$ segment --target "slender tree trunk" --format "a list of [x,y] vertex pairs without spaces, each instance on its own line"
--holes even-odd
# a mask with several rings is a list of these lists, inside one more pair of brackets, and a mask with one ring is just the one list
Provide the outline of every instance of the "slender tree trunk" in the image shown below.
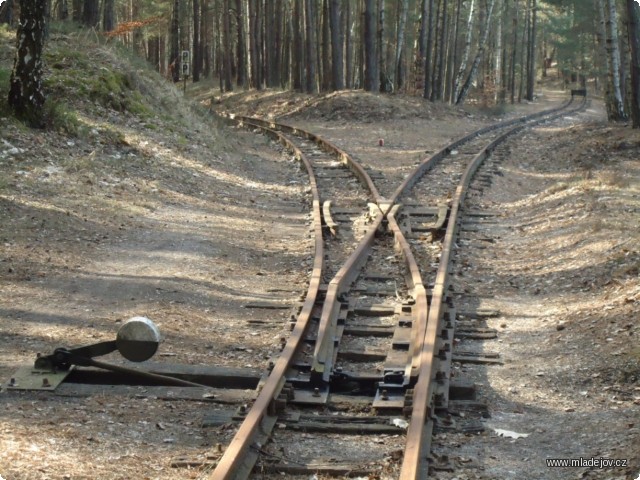
[[[83,15],[82,9],[83,5],[83,0],[72,0],[72,4],[73,12],[72,17],[73,21],[79,23],[82,21]],[[14,2],[17,0],[9,0]]]
[[456,11],[452,34],[453,42],[452,53],[449,57],[449,63],[447,69],[447,78],[446,87],[447,89],[445,98],[448,103],[453,103],[454,99],[455,79],[454,73],[458,62],[458,49],[459,25],[460,21],[462,0],[457,0]]
[[631,89],[632,95],[630,106],[630,110],[633,124],[633,128],[640,128],[640,5],[634,0],[626,0],[626,5],[629,22],[629,41],[631,53]]
[[384,92],[388,92],[392,91],[393,87],[389,78],[387,67],[386,55],[387,51],[387,45],[385,27],[386,29],[385,8],[385,0],[378,0],[378,40],[377,44],[378,62],[378,66],[380,77],[380,91]]
[[[104,0],[103,21],[103,31],[108,32],[112,31],[115,27],[115,7],[114,0]],[[67,2],[59,2],[62,4]]]
[[237,73],[236,82],[238,86],[246,86],[246,81],[247,59],[245,41],[245,27],[243,11],[243,0],[236,0],[235,5],[237,36]]
[[346,2],[346,17],[344,35],[345,39],[346,71],[345,87],[350,90],[353,86],[354,73],[354,55],[352,37],[352,2],[348,0]]
[[433,40],[434,36],[433,31],[434,27],[433,14],[434,0],[424,0],[427,2],[428,12],[428,23],[424,65],[424,85],[423,98],[429,99],[431,95],[432,85],[431,81],[432,71],[432,62]]
[[529,27],[530,17],[530,4],[531,0],[527,0],[525,7],[525,12],[524,25],[521,42],[522,45],[521,50],[521,55],[519,69],[519,80],[520,80],[518,88],[518,103],[521,103],[523,96],[524,87],[526,79],[525,78],[527,60],[528,46]]
[[490,22],[492,15],[493,8],[495,4],[495,0],[490,0],[490,2],[484,25],[482,36],[480,43],[479,48],[466,81],[461,90],[455,104],[461,104],[463,103],[474,80],[481,60],[483,56],[487,40],[490,27]]
[[283,51],[283,4],[282,0],[276,0],[275,5],[275,15],[274,22],[275,32],[274,37],[275,43],[273,63],[273,87],[281,88],[283,85],[281,72],[282,68]]
[[292,89],[301,91],[303,87],[304,46],[302,29],[303,19],[303,15],[301,11],[301,5],[299,1],[293,1],[292,26],[294,43],[293,47],[292,64]]
[[[68,1],[66,0],[59,0],[58,3],[58,7],[57,16],[58,20],[62,20],[63,21],[68,19],[69,15],[68,5]],[[105,12],[107,8],[107,0],[105,0]]]
[[316,22],[314,0],[304,0],[305,4],[306,47],[306,91],[309,93],[317,93],[316,62]]
[[233,91],[232,74],[232,54],[231,43],[232,41],[231,36],[230,19],[231,15],[230,4],[230,0],[223,0],[223,10],[222,14],[223,30],[223,43],[224,81],[225,91]]
[[502,63],[503,54],[502,39],[502,33],[504,14],[502,0],[498,0],[498,5],[497,10],[499,13],[497,21],[496,44],[494,55],[494,75],[495,92],[494,101],[501,104],[500,99],[502,99],[502,91],[503,87],[501,83],[503,66]]
[[200,38],[201,34],[200,29],[201,24],[200,17],[200,0],[192,0],[193,4],[193,27],[192,50],[192,78],[193,82],[198,82],[200,79],[200,71],[201,67],[200,62]]
[[462,82],[467,69],[467,65],[470,54],[470,50],[472,34],[472,30],[475,0],[471,0],[466,28],[465,45],[463,54],[454,85],[454,101],[457,101],[462,87]]
[[432,91],[431,100],[436,101],[442,100],[444,75],[444,71],[447,48],[447,26],[448,22],[447,9],[447,0],[441,0],[441,4],[439,8],[441,12],[440,17],[441,26],[439,30],[440,36],[438,41],[437,56],[437,61],[434,67],[433,87]]
[[621,59],[619,46],[617,10],[615,0],[607,0],[608,4],[607,38],[606,36],[607,49],[610,63],[609,68],[610,81],[612,85],[612,95],[609,116],[610,120],[623,120],[627,118],[624,108],[624,104],[622,96],[620,72],[621,64]]
[[331,89],[332,81],[331,49],[330,45],[331,39],[329,11],[329,0],[322,0],[322,17],[321,21],[322,43],[322,54],[321,58],[322,72],[322,91],[328,91]]
[[518,29],[518,10],[519,0],[515,0],[514,10],[513,25],[513,40],[510,70],[510,100],[511,104],[515,104],[515,74],[516,70]]
[[536,56],[537,14],[537,0],[532,0],[531,9],[531,16],[530,27],[528,60],[527,69],[527,86],[526,99],[533,102],[536,71]]
[[170,41],[171,46],[170,51],[169,69],[174,82],[178,82],[180,79],[180,42],[179,44],[180,36],[180,20],[179,16],[180,10],[180,0],[174,0],[171,22]]
[[343,46],[344,43],[342,31],[341,4],[341,0],[331,0],[330,6],[331,40],[332,68],[332,84],[331,86],[333,90],[340,90],[344,89]]
[[83,16],[82,18],[84,26],[91,27],[95,27],[98,25],[100,16],[99,15],[99,0],[84,0]]
[[379,59],[376,38],[378,16],[376,5],[378,0],[365,0],[364,23],[364,58],[365,62],[364,77],[364,88],[368,91],[378,92],[380,89],[380,82]]
[[21,0],[20,19],[17,34],[17,50],[13,69],[10,80],[10,87],[8,102],[18,118],[27,122],[31,127],[40,128],[44,126],[44,108],[45,97],[42,84],[42,54],[45,36],[45,2],[41,0]]
[[400,0],[399,7],[398,29],[397,29],[395,57],[393,73],[393,83],[396,89],[399,90],[403,81],[401,77],[401,64],[405,43],[405,31],[407,19],[409,3],[408,0]]

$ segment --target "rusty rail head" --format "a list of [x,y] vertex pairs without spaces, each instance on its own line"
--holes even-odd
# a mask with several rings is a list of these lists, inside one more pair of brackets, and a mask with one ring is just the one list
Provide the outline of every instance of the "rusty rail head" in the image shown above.
[[[313,199],[313,220],[315,244],[315,250],[313,268],[307,293],[303,306],[293,330],[282,352],[269,376],[248,414],[228,446],[213,473],[209,478],[213,480],[228,480],[236,478],[236,473],[243,462],[243,458],[255,442],[254,438],[258,432],[272,402],[280,393],[282,389],[286,372],[296,351],[302,343],[304,333],[308,325],[322,279],[324,260],[324,249],[319,196],[315,176],[311,165],[299,149],[287,139],[278,132],[262,127],[270,136],[275,138],[292,151],[298,160],[304,164],[309,176]],[[258,126],[241,119],[240,121],[254,126]]]
[[412,252],[411,247],[402,232],[395,217],[401,205],[396,204],[390,211],[387,216],[389,227],[393,233],[396,246],[401,253],[410,274],[408,279],[409,285],[413,290],[412,294],[415,301],[415,318],[412,327],[412,342],[411,346],[412,360],[405,371],[405,375],[408,379],[412,374],[412,370],[419,368],[420,354],[422,346],[422,340],[425,336],[429,308],[428,305],[426,291],[418,265]]
[[323,306],[315,345],[311,372],[313,381],[319,381],[328,382],[330,378],[334,348],[334,335],[341,303],[340,298],[341,294],[345,292],[358,275],[360,269],[366,261],[368,252],[374,241],[376,232],[381,224],[384,217],[380,211],[371,225],[370,229],[344,264],[329,283]]
[[524,116],[490,125],[479,129],[457,139],[432,155],[426,158],[408,175],[389,200],[392,205],[398,202],[401,196],[405,195],[428,170],[441,160],[452,150],[474,138],[485,133],[519,123],[523,124],[533,119],[547,115],[554,112],[560,111],[571,105],[573,98],[570,98],[566,103],[552,109],[545,110],[531,115]]
[[304,137],[316,143],[326,151],[335,155],[346,166],[352,171],[369,191],[376,203],[381,203],[383,199],[369,175],[359,163],[353,160],[349,154],[331,142],[310,132],[303,129],[285,124],[254,118],[242,116],[234,116],[236,120],[243,121],[249,124],[273,130],[279,130],[296,135]]
[[[427,472],[425,459],[430,447],[432,423],[431,416],[431,403],[435,387],[433,380],[437,364],[438,333],[448,284],[448,271],[453,252],[453,247],[457,232],[459,212],[474,174],[490,153],[500,143],[513,134],[532,124],[521,124],[496,138],[476,155],[463,174],[453,198],[436,278],[432,294],[432,301],[428,313],[426,330],[420,353],[418,380],[414,388],[413,406],[410,424],[407,431],[407,440],[399,480],[412,480],[426,478]],[[533,119],[561,111],[571,105],[571,100],[563,106],[533,115]],[[567,113],[580,110],[585,104],[584,100],[577,108]],[[557,114],[550,118],[560,117],[566,113]],[[542,121],[538,120],[534,125]]]

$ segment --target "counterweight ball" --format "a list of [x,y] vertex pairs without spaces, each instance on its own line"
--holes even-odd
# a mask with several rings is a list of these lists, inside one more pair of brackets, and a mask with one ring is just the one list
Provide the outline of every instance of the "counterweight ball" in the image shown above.
[[128,360],[135,362],[141,362],[150,359],[157,351],[161,338],[159,330],[155,324],[147,317],[133,317],[125,322],[120,328],[117,333],[116,346],[119,352]]

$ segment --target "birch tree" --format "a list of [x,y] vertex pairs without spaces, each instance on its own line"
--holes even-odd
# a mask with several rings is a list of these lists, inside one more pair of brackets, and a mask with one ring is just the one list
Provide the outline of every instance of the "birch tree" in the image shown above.
[[629,21],[629,41],[631,53],[631,86],[632,96],[630,109],[633,123],[633,128],[640,128],[640,4],[636,3],[636,0],[626,0],[626,4]]
[[618,31],[617,25],[618,21],[615,0],[598,0],[601,6],[603,1],[607,1],[608,15],[606,19],[606,43],[608,62],[608,73],[610,93],[607,99],[607,106],[608,116],[610,120],[625,120],[627,116],[624,110],[624,105],[622,96],[620,74],[621,59],[620,55]]
[[456,104],[462,104],[464,101],[472,84],[475,79],[480,61],[482,60],[489,32],[490,23],[495,2],[495,0],[491,0],[486,14],[481,41],[469,74],[456,99]]
[[379,91],[380,76],[378,66],[378,55],[376,37],[376,27],[377,23],[376,6],[376,0],[365,0],[364,23],[364,61],[365,65],[364,76],[364,88],[368,91]]
[[44,114],[43,110],[45,99],[42,83],[42,54],[45,36],[45,18],[46,0],[21,0],[20,21],[17,33],[17,49],[13,69],[10,80],[10,87],[8,102],[13,109],[17,117],[25,121],[32,127],[39,128],[44,127]]
[[465,44],[463,54],[454,85],[454,99],[456,102],[459,97],[463,79],[466,71],[470,52],[472,33],[472,27],[474,11],[475,0],[471,0],[469,15],[467,22],[466,29]]

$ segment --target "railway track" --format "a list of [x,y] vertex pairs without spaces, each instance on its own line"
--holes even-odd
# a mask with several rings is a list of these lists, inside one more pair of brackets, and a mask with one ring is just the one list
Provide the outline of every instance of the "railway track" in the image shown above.
[[487,361],[467,352],[454,352],[453,344],[455,309],[447,294],[449,265],[460,223],[464,199],[476,170],[504,139],[533,124],[554,119],[583,108],[585,101],[576,107],[571,102],[551,110],[487,127],[454,141],[423,161],[388,198],[381,197],[365,167],[355,162],[343,150],[310,133],[289,126],[243,117],[234,118],[239,124],[263,130],[284,145],[307,167],[313,192],[316,256],[308,294],[280,356],[251,409],[240,412],[244,420],[209,478],[217,479],[248,478],[253,471],[306,475],[316,473],[337,476],[356,476],[375,474],[382,478],[423,479],[429,470],[428,457],[432,430],[447,427],[446,417],[436,415],[447,411],[451,395],[472,393],[472,386],[450,384],[451,361]]
[[[464,200],[476,170],[490,154],[499,155],[501,142],[526,127],[577,111],[585,105],[569,102],[554,109],[486,127],[454,141],[424,159],[396,189],[369,166],[355,160],[337,146],[309,132],[286,125],[241,116],[231,120],[238,125],[260,130],[280,143],[307,171],[310,186],[312,227],[315,249],[307,293],[290,317],[290,336],[281,338],[281,351],[263,376],[257,369],[193,368],[156,365],[150,374],[140,374],[139,383],[116,385],[134,371],[114,368],[98,377],[96,371],[73,370],[68,377],[79,383],[57,385],[56,394],[75,396],[95,393],[95,388],[82,389],[83,376],[94,382],[113,385],[108,394],[138,395],[131,385],[146,385],[145,392],[159,398],[210,401],[222,406],[205,424],[239,426],[227,448],[220,446],[205,459],[174,458],[173,466],[200,466],[211,479],[249,479],[253,473],[298,475],[357,476],[410,479],[425,478],[434,463],[428,459],[432,431],[452,428],[447,415],[473,396],[473,385],[450,378],[451,362],[495,362],[499,359],[456,350],[454,343],[456,310],[448,291],[450,267],[463,213],[478,220],[486,213],[465,207]],[[481,185],[491,180],[485,172],[475,179]],[[481,428],[471,420],[464,428]],[[170,390],[158,385],[181,385]],[[104,368],[98,361],[87,364]]]

